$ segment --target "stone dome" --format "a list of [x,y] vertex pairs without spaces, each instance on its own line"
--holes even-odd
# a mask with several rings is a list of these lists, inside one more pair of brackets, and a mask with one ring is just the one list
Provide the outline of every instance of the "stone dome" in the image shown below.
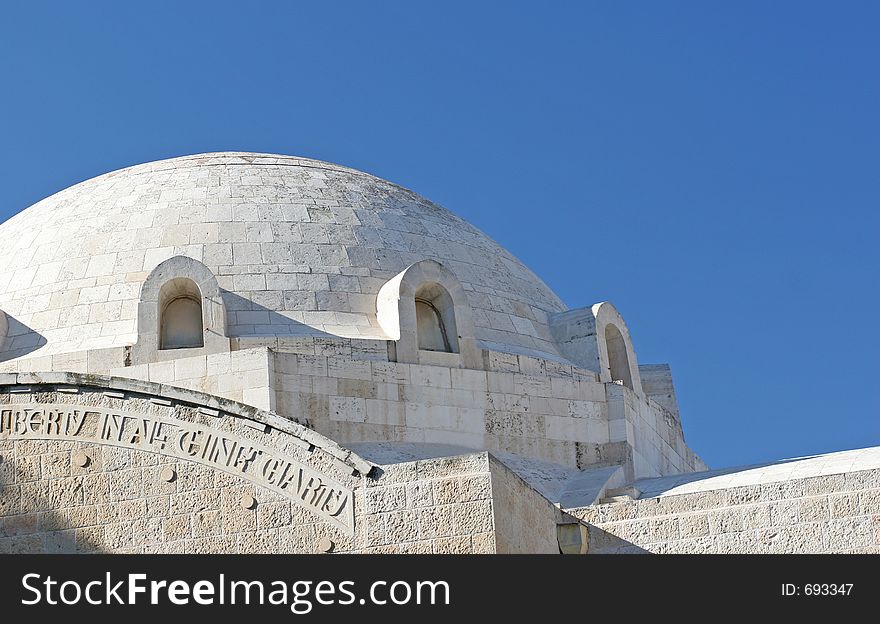
[[28,357],[131,345],[137,341],[137,311],[141,284],[157,265],[175,255],[189,256],[205,264],[216,277],[226,306],[228,336],[331,335],[352,338],[387,339],[376,317],[376,295],[385,282],[415,262],[432,258],[452,271],[467,293],[477,342],[490,349],[560,358],[548,327],[548,316],[566,308],[549,288],[510,253],[458,216],[406,189],[360,171],[304,158],[248,153],[212,153],[152,162],[101,175],[48,197],[0,224],[0,307],[7,315],[8,329],[1,358]]

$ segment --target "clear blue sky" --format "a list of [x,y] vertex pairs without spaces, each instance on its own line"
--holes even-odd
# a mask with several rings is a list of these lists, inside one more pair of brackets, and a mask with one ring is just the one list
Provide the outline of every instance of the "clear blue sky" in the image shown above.
[[880,176],[880,4],[869,2],[608,2],[604,3],[302,2],[215,2],[26,2],[6,5],[0,27],[0,209],[2,219],[75,182],[131,164],[190,153],[223,150],[280,152],[329,160],[375,173],[439,202],[480,227],[534,269],[572,308],[611,299],[627,319],[641,363],[669,362],[673,367],[688,442],[714,467],[880,444],[877,350],[880,343]]

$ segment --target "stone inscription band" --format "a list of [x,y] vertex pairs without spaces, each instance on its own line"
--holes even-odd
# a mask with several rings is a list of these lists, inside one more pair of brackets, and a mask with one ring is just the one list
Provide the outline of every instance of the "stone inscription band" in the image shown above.
[[0,439],[55,439],[98,443],[152,452],[186,461],[196,462],[240,477],[278,493],[311,511],[350,534],[354,526],[353,493],[329,477],[281,454],[277,450],[206,427],[165,418],[97,407],[65,404],[13,404],[0,407]]

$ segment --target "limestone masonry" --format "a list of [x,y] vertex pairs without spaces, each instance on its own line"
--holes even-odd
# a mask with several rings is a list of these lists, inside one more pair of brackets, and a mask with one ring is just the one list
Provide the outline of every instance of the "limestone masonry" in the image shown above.
[[711,471],[686,444],[669,366],[639,364],[625,321],[610,302],[572,310],[516,258],[461,218],[405,189],[359,171],[299,157],[220,152],[149,163],[99,176],[44,199],[0,225],[0,492],[0,552],[295,553],[547,553],[878,552],[880,548],[880,448],[851,451],[760,466]]

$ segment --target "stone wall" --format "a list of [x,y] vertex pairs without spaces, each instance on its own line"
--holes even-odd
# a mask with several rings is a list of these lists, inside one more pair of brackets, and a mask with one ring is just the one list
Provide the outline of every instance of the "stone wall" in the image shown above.
[[880,470],[861,471],[745,486],[601,505],[565,511],[590,523],[590,553],[745,553],[880,553]]
[[612,441],[626,441],[631,452],[632,474],[627,474],[628,480],[665,475],[706,470],[707,466],[686,444],[680,419],[677,415],[655,401],[620,384],[606,384],[610,436]]
[[342,443],[393,441],[451,444],[466,448],[508,452],[580,469],[631,462],[630,479],[704,469],[705,465],[685,443],[680,420],[651,399],[622,386],[597,382],[597,374],[559,361],[484,350],[484,370],[460,368],[453,362],[448,365],[407,364],[390,361],[385,341],[303,337],[232,338],[233,351],[198,355],[124,367],[125,350],[121,348],[85,353],[26,358],[0,363],[0,371],[64,370],[68,372],[108,374],[195,390],[279,413],[299,421]]
[[[22,441],[0,444],[4,459],[0,492],[0,553],[198,553],[317,552],[322,536],[333,540],[335,549],[352,550],[353,539],[277,494],[233,476],[196,464],[176,461],[151,453],[70,442]],[[70,459],[78,450],[91,458],[87,468],[79,468]],[[175,470],[176,478],[170,483],[161,477],[163,469]],[[253,509],[243,508],[241,499],[250,495],[256,502]]]
[[23,381],[0,388],[0,549],[7,551],[211,552],[314,551],[322,537],[332,540],[337,550],[355,550],[362,541],[356,530],[355,514],[371,464],[299,425],[250,407],[193,392],[126,380],[54,373],[38,374],[4,375],[0,382]]
[[[0,386],[0,552],[256,553],[265,552],[492,553],[496,545],[492,483],[487,452],[376,467],[314,432],[267,413],[195,393],[141,382],[49,373],[51,380],[25,374],[8,376],[32,383]],[[350,491],[350,521],[332,511],[331,487]],[[279,467],[288,459],[308,471],[282,490]],[[221,446],[211,447],[208,436],[193,437],[195,432],[215,434]],[[325,485],[302,489],[310,477],[316,477]],[[76,380],[107,383],[103,387],[76,385]],[[242,453],[227,453],[233,443],[247,449]]]
[[277,410],[290,415],[308,414],[310,424],[328,437],[347,443],[388,441],[436,443],[507,452],[581,469],[625,463],[634,456],[629,447],[636,443],[645,445],[635,477],[653,476],[706,468],[685,442],[679,421],[666,418],[668,413],[656,403],[626,389],[635,408],[620,409],[620,420],[636,425],[609,430],[610,393],[624,387],[597,382],[594,373],[555,361],[488,351],[486,371],[400,363],[383,360],[353,360],[343,357],[278,352],[275,361]]
[[558,554],[557,527],[560,516],[560,511],[505,465],[492,458],[490,465],[496,534],[496,553],[501,554]]
[[341,357],[276,353],[277,407],[281,413],[307,416],[312,427],[331,438],[346,443],[382,441],[423,442],[514,453],[576,468],[617,461],[625,456],[618,448],[609,447],[604,385],[590,375],[556,363],[550,371],[545,360],[492,353],[491,370],[474,370],[383,361],[359,361]]
[[[393,466],[378,480],[365,480],[369,488],[359,488],[355,535],[349,536],[271,490],[197,464],[175,461],[157,454],[105,446],[53,441],[0,441],[0,553],[320,553],[322,538],[332,540],[332,552],[399,553],[492,553],[495,545],[489,476],[486,455],[418,462]],[[82,451],[92,459],[88,467],[79,468],[71,458]],[[162,476],[165,469],[174,469],[177,478],[168,483]],[[242,498],[250,496],[255,500],[252,510],[242,507]]]
[[259,347],[245,350],[194,356],[133,366],[111,368],[109,374],[116,376],[173,385],[219,396],[267,410],[275,410],[274,373],[274,357],[266,347]]
[[495,552],[495,527],[493,517],[494,486],[490,478],[488,453],[474,454],[416,461],[382,467],[383,473],[379,479],[367,482],[362,530],[364,538],[360,552],[373,553],[458,554]]
[[124,366],[126,355],[126,347],[114,347],[110,348],[50,354],[43,354],[0,361],[0,373],[30,372],[41,371],[61,371],[79,373],[85,373],[108,374],[111,369]]

